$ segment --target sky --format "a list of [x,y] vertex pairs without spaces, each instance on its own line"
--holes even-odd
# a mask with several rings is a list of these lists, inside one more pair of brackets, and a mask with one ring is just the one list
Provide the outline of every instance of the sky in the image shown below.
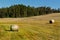
[[39,7],[44,6],[48,6],[52,8],[60,8],[60,0],[0,0],[0,8],[4,7],[8,7],[12,5],[18,4],[22,4],[28,6],[29,5],[33,7]]

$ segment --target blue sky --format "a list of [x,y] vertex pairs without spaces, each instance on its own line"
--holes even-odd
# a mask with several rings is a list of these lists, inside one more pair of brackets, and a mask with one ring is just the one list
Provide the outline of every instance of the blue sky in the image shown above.
[[36,7],[45,6],[49,6],[53,8],[60,8],[60,0],[0,0],[0,9],[2,7],[6,7],[16,4],[21,4],[28,5]]

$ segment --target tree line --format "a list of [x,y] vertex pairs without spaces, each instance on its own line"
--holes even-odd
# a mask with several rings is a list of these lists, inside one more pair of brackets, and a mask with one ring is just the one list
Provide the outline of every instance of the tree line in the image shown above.
[[19,5],[15,5],[8,7],[4,8],[0,8],[0,18],[17,18],[26,17],[35,16],[48,14],[55,13],[60,13],[60,9],[59,8],[57,9],[53,9],[50,7],[40,7],[34,8],[36,7],[32,7],[28,6],[30,5],[26,6],[22,4],[17,4]]

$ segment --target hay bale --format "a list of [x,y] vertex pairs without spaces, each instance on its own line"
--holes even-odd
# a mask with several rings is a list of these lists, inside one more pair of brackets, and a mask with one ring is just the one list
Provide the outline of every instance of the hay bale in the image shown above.
[[53,24],[55,22],[52,18],[49,22],[51,24]]
[[10,28],[11,31],[18,31],[19,28],[18,25],[11,25]]

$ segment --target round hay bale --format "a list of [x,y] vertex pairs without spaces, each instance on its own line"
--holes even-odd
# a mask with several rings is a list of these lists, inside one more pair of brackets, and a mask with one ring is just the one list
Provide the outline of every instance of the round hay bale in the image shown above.
[[51,24],[53,24],[55,22],[52,18],[49,22]]
[[10,28],[11,31],[18,31],[19,28],[18,25],[11,25]]

